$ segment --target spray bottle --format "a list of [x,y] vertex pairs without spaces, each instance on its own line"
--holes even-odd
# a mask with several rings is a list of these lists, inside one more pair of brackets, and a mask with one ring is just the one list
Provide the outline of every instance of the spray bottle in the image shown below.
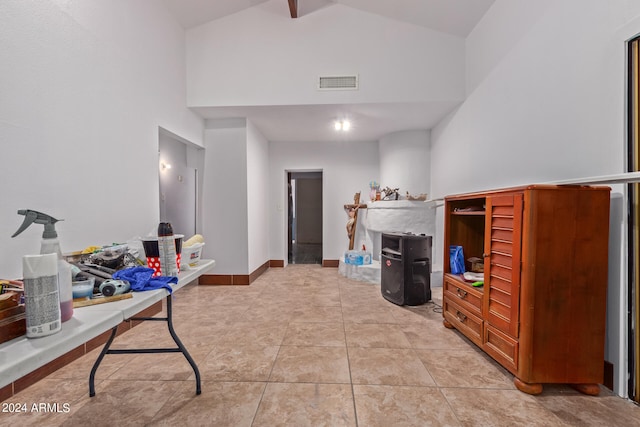
[[171,224],[167,222],[161,222],[158,227],[158,243],[161,272],[162,276],[178,276],[178,270],[176,258],[176,253],[175,240]]
[[72,274],[70,265],[63,259],[57,233],[55,229],[55,223],[59,221],[49,215],[33,210],[18,210],[18,215],[24,215],[25,219],[20,227],[11,237],[16,237],[33,223],[44,225],[44,231],[42,236],[41,249],[41,254],[46,254],[55,253],[58,258],[58,281],[61,321],[64,322],[72,318],[73,312]]

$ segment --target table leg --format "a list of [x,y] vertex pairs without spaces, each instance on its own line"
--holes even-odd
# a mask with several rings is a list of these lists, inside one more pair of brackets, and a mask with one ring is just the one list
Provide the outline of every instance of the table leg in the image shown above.
[[167,317],[133,317],[128,320],[149,321],[163,321],[167,322],[169,333],[176,344],[178,348],[155,348],[133,349],[109,349],[117,333],[117,326],[113,328],[111,334],[93,367],[90,374],[89,385],[89,391],[90,397],[95,396],[94,378],[99,365],[106,354],[139,354],[162,353],[174,353],[178,352],[182,353],[194,371],[196,379],[196,394],[201,395],[201,379],[199,370],[195,362],[177,335],[173,327],[172,316],[172,308],[171,295],[167,295]]
[[94,381],[96,372],[101,362],[105,355],[109,352],[109,348],[115,337],[117,332],[118,326],[112,327],[112,332],[110,336],[93,366],[90,374],[89,383],[89,393],[90,397],[95,396],[95,392]]
[[196,380],[196,394],[199,395],[201,394],[201,379],[199,370],[195,362],[177,335],[173,327],[172,319],[172,315],[171,294],[167,298],[167,321],[169,332],[174,341],[177,345],[180,350],[191,366],[195,374]]

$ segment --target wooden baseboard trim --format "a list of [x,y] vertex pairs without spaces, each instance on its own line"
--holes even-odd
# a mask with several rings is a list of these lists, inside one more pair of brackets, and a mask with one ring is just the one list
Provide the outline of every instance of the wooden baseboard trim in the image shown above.
[[249,285],[249,275],[219,275],[203,274],[199,279],[199,285],[214,286],[222,286],[245,285]]
[[1,402],[8,399],[13,396],[13,383],[11,383],[1,388],[0,389],[0,402]]
[[199,279],[198,285],[233,285],[233,275],[221,275],[203,274]]
[[257,279],[261,275],[270,268],[272,261],[267,261],[248,275],[216,275],[206,274],[199,277],[199,285],[237,286],[235,285],[244,286],[249,285]]
[[[109,330],[94,338],[85,343],[85,354],[97,348],[102,347],[106,343],[110,336],[112,332]],[[131,328],[130,322],[125,321],[118,325],[117,336],[119,336]]]
[[[284,260],[269,260],[248,275],[234,275],[230,274],[226,275],[206,274],[199,277],[199,285],[212,286],[244,286],[249,285],[254,282],[257,278],[270,268],[284,268]],[[323,260],[322,267],[339,268],[339,260]]]
[[[153,317],[154,315],[163,311],[163,301],[159,301],[151,306],[135,315],[135,317]],[[144,322],[140,320],[128,320],[125,322],[130,324],[129,328],[133,328],[135,326]],[[122,331],[118,330],[118,335]]]
[[249,284],[254,282],[259,276],[269,269],[270,261],[267,261],[255,270],[249,275]]
[[35,370],[13,382],[13,389],[14,394],[18,393],[54,372],[60,368],[72,362],[85,354],[84,347],[84,343],[74,349]]

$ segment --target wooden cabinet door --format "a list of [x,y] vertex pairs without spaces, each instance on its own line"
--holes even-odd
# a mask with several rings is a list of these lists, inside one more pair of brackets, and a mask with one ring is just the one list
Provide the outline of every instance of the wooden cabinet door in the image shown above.
[[514,193],[513,194],[492,196],[487,198],[486,205],[485,243],[484,264],[485,279],[484,292],[486,293],[484,303],[485,320],[495,328],[515,338],[518,338],[519,306],[520,275],[522,228],[523,193]]

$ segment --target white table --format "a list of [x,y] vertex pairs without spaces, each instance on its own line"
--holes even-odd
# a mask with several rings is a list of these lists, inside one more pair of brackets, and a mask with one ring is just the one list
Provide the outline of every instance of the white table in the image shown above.
[[[159,289],[150,291],[134,292],[133,297],[129,299],[85,307],[75,308],[73,317],[62,325],[62,331],[46,337],[28,339],[24,336],[13,339],[0,345],[0,389],[105,332],[112,329],[112,335],[95,364],[90,377],[90,395],[93,390],[93,376],[104,354],[108,354],[108,346],[115,336],[116,327],[125,320],[134,319],[136,314],[167,297],[168,309],[167,318],[152,318],[167,321],[175,341],[177,339],[171,325],[171,301],[169,292],[165,289]],[[196,279],[215,266],[215,260],[201,260],[197,266],[179,273],[177,284],[171,284],[174,292]],[[192,362],[183,346],[181,350],[187,359],[197,373],[197,368]],[[149,317],[142,320],[151,320]],[[199,380],[197,386],[199,392]]]

